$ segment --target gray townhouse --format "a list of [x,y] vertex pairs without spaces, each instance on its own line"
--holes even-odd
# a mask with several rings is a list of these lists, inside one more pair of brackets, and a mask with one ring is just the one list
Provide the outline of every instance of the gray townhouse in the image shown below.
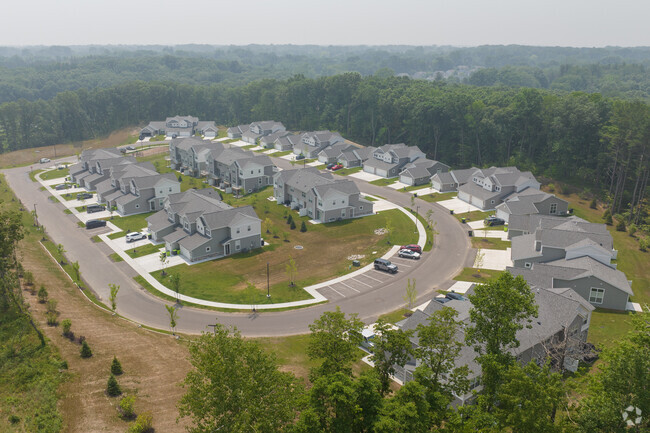
[[[529,215],[519,221],[514,216],[511,225],[515,224],[517,232],[512,238],[511,256],[514,267],[507,268],[511,273],[522,276],[531,284],[557,288],[570,288],[596,307],[618,310],[625,310],[629,301],[629,296],[633,295],[631,284],[613,261],[617,258],[617,252],[613,247],[613,239],[604,224],[591,223],[576,217],[565,218],[545,215]],[[528,220],[525,224],[521,223],[524,219]]]
[[241,149],[236,147],[228,149],[221,147],[210,151],[207,156],[207,166],[211,184],[224,188],[229,187],[242,190],[245,193],[251,193],[265,187],[273,184],[273,176],[276,172],[276,168],[272,161],[267,155],[259,154]]
[[75,183],[82,184],[81,180],[85,177],[95,173],[96,167],[96,161],[103,159],[109,159],[118,158],[123,156],[118,148],[107,148],[103,149],[92,149],[84,150],[79,157],[79,162],[70,166],[69,170],[71,181]]
[[301,136],[298,134],[293,134],[291,133],[286,135],[276,138],[273,143],[273,147],[278,151],[291,151],[299,142],[300,144]]
[[132,177],[122,183],[120,191],[123,194],[112,201],[115,205],[119,214],[124,216],[161,210],[163,208],[164,200],[170,194],[180,193],[180,183],[173,173],[157,174],[152,175]]
[[[531,324],[530,328],[525,327],[515,334],[520,346],[509,351],[522,365],[534,361],[543,362],[547,359],[549,347],[567,345],[564,367],[576,372],[582,347],[587,339],[591,316],[594,307],[571,289],[556,289],[531,286],[530,290],[535,294],[535,301],[538,306],[538,316]],[[443,305],[432,299],[424,309],[414,311],[410,317],[396,324],[399,329],[416,331],[410,340],[414,349],[420,345],[416,327],[421,324],[426,326],[431,314],[444,308],[452,308],[458,312],[457,318],[462,324],[454,338],[463,345],[456,361],[456,367],[467,366],[469,370],[470,390],[466,395],[458,396],[452,404],[459,405],[471,402],[475,396],[474,392],[478,392],[483,388],[480,382],[481,368],[475,359],[478,355],[472,347],[465,345],[465,328],[471,325],[469,314],[472,305],[469,300],[452,300]],[[413,379],[413,373],[420,364],[418,359],[412,357],[403,369],[397,368],[396,377],[406,382]],[[473,293],[471,288],[466,295]]]
[[475,167],[468,169],[455,170],[446,172],[435,173],[431,178],[432,188],[442,193],[449,192],[454,192],[458,191],[459,186],[467,183],[474,172],[479,169]]
[[300,137],[300,141],[293,146],[293,153],[296,155],[302,155],[306,158],[316,158],[323,149],[338,143],[344,143],[344,139],[340,134],[325,130],[323,131],[304,132]]
[[241,252],[245,252],[262,246],[261,231],[261,221],[257,216],[252,206],[234,208],[221,201],[217,191],[210,188],[200,190],[192,189],[183,192],[169,195],[164,200],[163,209],[147,218],[148,229],[154,242],[164,242],[166,251],[173,253],[177,251],[186,260],[190,262],[227,256]]
[[112,201],[121,195],[122,182],[127,182],[131,177],[148,176],[158,174],[154,166],[149,162],[139,162],[139,163],[111,166],[109,178],[97,184],[96,189],[98,202],[109,206],[116,206]]
[[344,168],[362,167],[364,162],[369,159],[377,148],[372,146],[368,146],[366,147],[356,147],[342,151],[340,155],[337,158],[337,162],[341,164]]
[[140,137],[149,137],[157,135],[165,135],[172,138],[183,137],[189,137],[196,134],[203,135],[207,138],[212,138],[216,137],[218,133],[218,129],[213,121],[200,121],[197,117],[191,116],[176,116],[169,117],[164,121],[153,121],[140,131]]
[[243,133],[247,131],[249,127],[249,125],[238,125],[231,127],[227,128],[227,137],[230,139],[241,139]]
[[403,169],[399,174],[399,178],[400,182],[408,185],[415,186],[428,184],[434,174],[448,172],[450,167],[443,163],[425,158],[418,158],[413,162],[406,164]]
[[169,145],[170,159],[170,164],[173,169],[182,171],[186,174],[192,176],[197,177],[201,176],[203,172],[207,171],[207,164],[206,159],[210,149],[217,148],[223,148],[223,144],[193,137],[180,138],[172,139]]
[[352,151],[358,147],[350,144],[338,143],[331,146],[327,147],[318,153],[318,161],[324,164],[331,164],[339,162],[339,158],[343,152],[348,151]]
[[316,221],[329,222],[373,214],[373,203],[361,197],[359,189],[354,182],[346,179],[336,179],[329,173],[322,173],[314,167],[300,169],[284,170],[276,173],[274,177],[274,196],[279,204],[285,204],[298,211],[301,216],[307,216]]
[[292,134],[285,130],[262,136],[259,140],[259,145],[267,149],[271,149],[275,148],[275,144],[278,139],[285,137]]
[[98,184],[110,178],[111,169],[116,166],[137,164],[137,160],[133,157],[116,157],[114,158],[102,159],[94,161],[94,168],[91,174],[84,176],[78,183],[89,191],[94,191]]
[[551,194],[532,188],[527,188],[522,191],[514,193],[506,197],[504,201],[496,207],[496,216],[502,219],[508,223],[511,215],[529,215],[533,214],[548,215],[568,215],[568,202]]
[[397,144],[386,144],[377,148],[372,154],[372,157],[368,158],[363,164],[363,171],[386,178],[392,178],[398,176],[404,167],[408,164],[420,159],[425,159],[425,154],[416,146],[408,146],[402,142]]
[[246,131],[242,132],[241,136],[241,140],[247,143],[252,144],[257,144],[258,140],[265,136],[279,132],[283,132],[287,130],[281,122],[271,121],[260,121],[251,123]]
[[472,174],[466,183],[458,186],[458,198],[483,210],[495,209],[505,198],[514,193],[519,193],[527,188],[531,188],[535,190],[539,190],[540,184],[530,172],[521,172],[515,167],[491,167],[487,169],[478,169]]

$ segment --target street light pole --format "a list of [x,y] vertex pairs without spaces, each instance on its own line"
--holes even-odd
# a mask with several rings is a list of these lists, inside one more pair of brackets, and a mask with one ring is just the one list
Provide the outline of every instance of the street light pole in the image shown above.
[[267,298],[270,298],[270,285],[269,268],[269,262],[267,262]]
[[35,225],[37,228],[39,227],[38,218],[37,216],[36,203],[34,203],[34,211]]

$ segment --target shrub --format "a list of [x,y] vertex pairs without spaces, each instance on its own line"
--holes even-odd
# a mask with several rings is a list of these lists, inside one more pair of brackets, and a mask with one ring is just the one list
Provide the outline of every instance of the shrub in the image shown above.
[[589,207],[592,209],[597,209],[597,201],[595,197],[590,203]]
[[67,370],[68,368],[68,364],[66,360],[62,360],[59,365],[60,369]]
[[88,358],[92,356],[92,351],[88,344],[84,339],[81,347],[80,354],[82,358]]
[[634,224],[630,224],[628,227],[628,233],[630,236],[634,236],[638,229],[636,225]]
[[613,225],[613,219],[611,213],[607,213],[605,217],[605,223],[608,225]]
[[119,405],[120,414],[122,418],[129,419],[133,418],[135,414],[135,400],[136,400],[135,396],[125,396],[120,400]]
[[122,392],[118,383],[114,375],[112,373],[109,378],[107,383],[107,387],[106,391],[109,396],[114,397],[120,395]]
[[55,299],[49,299],[47,302],[47,306],[46,306],[48,314],[49,313],[56,313],[57,310],[56,310],[58,303],[59,302]]
[[15,424],[19,423],[21,419],[17,416],[12,414],[8,418],[8,422],[9,420],[10,424]]
[[34,277],[32,272],[30,271],[25,271],[24,274],[24,279],[25,285],[31,286],[34,282]]
[[40,303],[44,303],[46,302],[48,297],[48,293],[46,289],[42,284],[38,292],[37,296]]
[[153,427],[153,417],[150,412],[146,412],[139,415],[134,423],[128,428],[128,433],[146,433],[152,431]]
[[306,232],[307,230],[307,228],[305,222],[303,221],[301,225],[300,231],[302,232]]
[[82,343],[86,340],[85,336],[81,335],[78,338],[78,343],[80,344],[84,344]]
[[292,215],[290,213],[287,218],[287,219],[286,223],[289,224],[291,224],[293,221]]
[[554,191],[555,193],[555,187],[553,183],[549,183],[551,184],[548,184],[548,188],[549,192],[553,193]]
[[62,328],[62,332],[64,336],[68,336],[70,334],[71,326],[71,320],[69,319],[65,319],[61,322]]
[[292,230],[296,229],[296,226],[295,221],[292,220],[290,225],[290,229]]
[[52,326],[56,326],[57,324],[57,314],[54,312],[47,312],[46,315],[46,319],[47,325]]
[[648,248],[650,245],[650,243],[646,237],[642,237],[644,238],[639,239],[639,247],[640,251],[645,252],[646,252]]
[[124,372],[123,371],[121,364],[118,359],[114,356],[111,366],[110,370],[113,375],[120,375]]
[[616,230],[621,232],[625,232],[626,231],[626,227],[625,223],[623,219],[621,219],[616,226]]

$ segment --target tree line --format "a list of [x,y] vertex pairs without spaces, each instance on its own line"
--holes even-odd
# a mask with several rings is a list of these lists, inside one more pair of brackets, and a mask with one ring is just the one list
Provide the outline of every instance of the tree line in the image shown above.
[[[469,323],[462,325],[455,310],[447,308],[437,311],[414,330],[405,331],[380,321],[376,325],[371,367],[354,374],[352,366],[357,359],[363,323],[354,315],[347,316],[339,310],[326,312],[311,325],[307,353],[313,365],[307,385],[290,373],[280,371],[275,357],[263,351],[257,342],[245,339],[217,323],[213,333],[207,333],[190,343],[190,360],[194,368],[188,374],[183,385],[186,391],[179,403],[180,415],[192,420],[188,430],[193,433],[220,431],[237,432],[348,433],[503,432],[628,432],[627,419],[622,416],[627,407],[634,407],[628,414],[641,432],[649,426],[646,415],[637,420],[636,407],[645,415],[650,408],[647,390],[650,364],[649,312],[634,316],[634,332],[613,348],[604,351],[598,372],[588,377],[586,388],[548,359],[535,359],[522,366],[510,351],[519,345],[515,335],[538,315],[534,295],[522,278],[503,273],[500,277],[476,288],[475,294],[469,296],[472,303]],[[469,394],[468,366],[460,360],[460,348],[464,344],[474,347],[482,373],[479,389],[475,387],[472,403],[458,406],[451,404],[457,396]],[[391,387],[391,378],[413,357],[419,360],[412,380],[399,387]],[[415,350],[411,342],[416,333],[419,344]],[[463,329],[466,340],[457,340]]]
[[578,182],[603,195],[603,199],[612,203],[612,213],[630,212],[628,217],[642,224],[641,204],[645,198],[650,170],[650,108],[644,101],[619,100],[582,92],[560,93],[528,88],[521,89],[472,86],[414,80],[401,77],[363,77],[355,72],[314,79],[298,75],[286,80],[260,80],[238,87],[223,85],[193,85],[168,82],[131,82],[104,89],[68,91],[60,93],[50,100],[10,102],[0,105],[0,142],[4,151],[9,151],[100,136],[119,128],[179,114],[190,114],[226,125],[240,124],[262,119],[276,119],[292,130],[310,130],[327,129],[338,131],[347,138],[365,145],[377,145],[400,142],[419,146],[431,159],[438,159],[456,168],[496,165],[515,165],[539,175]]

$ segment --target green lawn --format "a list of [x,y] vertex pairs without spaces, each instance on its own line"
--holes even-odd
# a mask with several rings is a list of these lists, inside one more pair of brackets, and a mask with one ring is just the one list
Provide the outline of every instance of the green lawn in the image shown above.
[[136,143],[138,141],[139,137],[139,135],[129,135],[126,139],[119,144],[119,146],[131,145]]
[[511,242],[502,240],[498,238],[494,238],[478,236],[471,237],[472,247],[478,249],[488,249],[505,250],[511,247]]
[[36,169],[38,170],[32,170],[29,174],[29,178],[34,182],[36,182],[37,181],[36,176],[38,174],[44,172],[44,170],[40,169]]
[[453,279],[460,281],[467,281],[471,282],[484,283],[488,280],[495,277],[499,275],[501,271],[480,269],[480,271],[475,268],[465,268]]
[[589,328],[588,341],[598,346],[605,347],[611,347],[624,338],[628,332],[632,330],[632,325],[630,319],[631,312],[622,312],[597,309],[592,314]]
[[132,232],[139,231],[147,227],[146,218],[152,215],[154,212],[133,215],[122,217],[115,216],[111,219],[110,217],[104,218],[103,219],[110,222],[119,228],[127,232]]
[[383,319],[385,321],[389,323],[393,323],[394,324],[406,318],[405,314],[409,313],[411,311],[404,308],[400,308],[392,312],[384,314],[379,316],[379,319]]
[[43,180],[49,180],[67,177],[69,174],[69,168],[59,170],[59,169],[50,170],[42,173],[40,177]]
[[448,192],[446,193],[437,193],[422,195],[418,195],[418,198],[428,202],[437,202],[447,200],[455,197],[458,194],[455,192]]
[[155,142],[160,141],[164,141],[166,138],[167,137],[163,134],[159,134],[161,135],[153,136],[150,140],[150,141]]
[[465,222],[475,221],[479,220],[483,220],[489,216],[494,214],[494,211],[489,211],[485,212],[481,211],[470,211],[472,212],[458,213],[453,214],[457,220],[462,221],[462,218],[465,218]]
[[122,237],[126,236],[127,233],[124,231],[119,231],[121,232],[116,232],[108,235],[108,238],[112,240]]
[[292,153],[291,149],[287,151],[278,151],[268,155],[271,157],[280,157],[288,155]]
[[[281,205],[269,202],[266,198],[272,194],[272,188],[237,199],[225,194],[223,200],[234,206],[253,205],[259,217],[264,221],[268,218],[271,234],[262,233],[269,245],[253,251],[190,266],[180,265],[166,271],[181,273],[182,293],[193,297],[222,302],[252,304],[278,303],[309,298],[303,287],[353,271],[348,255],[355,254],[365,255],[362,266],[381,256],[394,244],[415,243],[418,235],[413,232],[413,223],[400,210],[391,210],[362,218],[315,225],[307,223],[307,232],[301,233],[298,229],[302,221],[307,221],[308,217],[299,217],[297,213]],[[295,260],[297,268],[296,287],[290,287],[286,269],[290,256]],[[270,264],[271,301],[266,298],[266,263]],[[393,228],[391,235],[375,235],[374,230],[385,227],[389,219]],[[298,228],[292,231],[284,218],[291,214]],[[152,274],[164,284],[169,286],[169,280],[160,276],[160,271]],[[303,246],[300,250],[293,249],[295,245]]]
[[344,176],[348,175],[362,171],[363,167],[354,167],[350,168],[344,168],[334,171],[333,173]]
[[109,255],[109,258],[114,262],[120,262],[125,260],[120,256],[120,255],[116,253],[113,253]]
[[421,185],[415,185],[404,187],[402,188],[397,191],[408,192],[425,188],[433,186],[432,185],[430,181],[429,183]]
[[367,196],[362,197],[366,200],[373,202],[378,200],[377,199],[373,197]]
[[305,165],[318,160],[316,159],[318,158],[309,158],[311,159],[294,160],[290,161],[292,165]]
[[393,178],[383,178],[368,182],[371,184],[381,186],[385,186],[390,185],[398,181],[398,180],[397,176]]
[[246,150],[248,150],[252,148],[257,147],[257,145],[255,144],[249,144],[251,145],[242,146],[241,149]]
[[125,250],[126,253],[132,258],[136,258],[156,253],[159,253],[161,248],[163,248],[163,245],[146,244],[137,248]]

